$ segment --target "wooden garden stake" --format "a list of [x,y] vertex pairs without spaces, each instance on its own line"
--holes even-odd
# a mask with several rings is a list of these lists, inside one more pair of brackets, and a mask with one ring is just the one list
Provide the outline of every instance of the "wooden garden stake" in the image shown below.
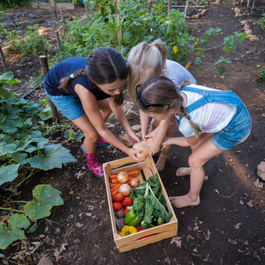
[[56,37],[58,49],[61,50],[61,44],[59,35],[59,31],[58,30],[54,33],[56,33]]
[[66,25],[63,14],[62,9],[60,9],[61,20],[63,25],[63,29],[64,33],[63,31],[64,36],[64,38],[67,32]]
[[[49,70],[47,59],[48,58],[44,55],[40,55],[42,56],[39,56],[41,65],[42,66],[42,70],[44,78],[45,78],[46,75]],[[51,108],[52,114],[52,118],[55,123],[59,123],[59,118],[56,107],[55,106],[51,100],[49,98],[49,103]]]
[[[171,7],[171,0],[168,0],[168,15],[169,15]],[[189,0],[187,0],[187,1],[188,1]]]
[[147,1],[148,11],[148,13],[151,13],[151,6],[152,2],[151,1]]
[[184,11],[184,23],[186,19],[186,18],[189,5],[189,0],[187,0],[186,5]]
[[[118,32],[118,42],[120,43],[122,39],[122,30],[121,28]],[[120,23],[120,14],[117,14],[117,25],[121,24]],[[118,7],[119,5],[120,0],[117,0],[116,3]]]
[[55,17],[56,18],[57,18],[56,7],[56,1],[54,0],[49,0],[51,7],[54,11]]
[[1,44],[0,47],[0,55],[3,67],[3,68],[6,72],[7,69],[5,57],[1,47]]

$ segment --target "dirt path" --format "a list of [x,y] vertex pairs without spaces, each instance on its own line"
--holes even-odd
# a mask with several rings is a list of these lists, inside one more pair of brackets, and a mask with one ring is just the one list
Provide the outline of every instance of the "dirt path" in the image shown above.
[[[205,165],[205,170],[208,177],[203,186],[201,193],[201,204],[194,208],[174,209],[179,222],[179,229],[178,234],[181,246],[168,239],[120,254],[115,247],[112,234],[104,181],[96,178],[88,171],[84,169],[85,159],[82,155],[79,143],[63,142],[80,162],[65,166],[60,170],[53,170],[46,173],[42,172],[37,177],[25,183],[30,192],[35,185],[42,183],[50,184],[62,191],[62,196],[65,202],[64,207],[57,207],[50,219],[54,221],[53,227],[44,221],[40,221],[37,231],[28,238],[46,243],[38,249],[40,253],[48,253],[55,263],[54,249],[59,249],[63,243],[67,243],[66,249],[59,257],[58,264],[70,265],[75,264],[121,264],[176,264],[180,265],[193,264],[234,264],[265,264],[265,232],[264,228],[265,216],[265,188],[256,175],[256,167],[260,162],[265,160],[265,117],[260,116],[265,112],[265,85],[257,85],[252,82],[257,71],[257,65],[265,65],[264,49],[265,45],[265,34],[256,26],[252,31],[260,37],[259,50],[255,54],[255,44],[245,40],[243,44],[228,55],[220,48],[206,54],[207,62],[213,62],[221,56],[230,57],[231,63],[226,65],[226,71],[222,79],[212,66],[203,65],[199,68],[193,64],[189,69],[197,80],[198,84],[204,84],[211,87],[226,90],[231,89],[240,96],[248,108],[253,121],[253,132],[246,142],[213,159]],[[232,1],[222,1],[221,6],[211,6],[205,18],[201,19],[202,26],[193,28],[195,34],[199,36],[203,32],[211,27],[220,27],[223,33],[213,38],[213,43],[220,43],[223,37],[231,34],[235,31],[242,32],[240,21],[249,17],[242,17],[234,18],[234,13],[231,9]],[[175,178],[175,172],[178,167],[188,165],[187,160],[191,150],[187,148],[171,147],[165,170],[160,173],[164,184],[169,196],[186,194],[189,189],[189,177]],[[125,157],[125,155],[113,147],[100,147],[97,151],[100,161],[104,162]],[[122,129],[120,125],[116,125],[111,129],[117,137],[121,134]],[[31,197],[26,188],[23,192],[23,197]],[[139,124],[139,120],[133,120],[130,125]],[[248,201],[254,204],[252,208],[247,206]],[[79,178],[75,174],[86,172]],[[180,135],[176,128],[175,135]],[[45,237],[40,239],[42,233]]]

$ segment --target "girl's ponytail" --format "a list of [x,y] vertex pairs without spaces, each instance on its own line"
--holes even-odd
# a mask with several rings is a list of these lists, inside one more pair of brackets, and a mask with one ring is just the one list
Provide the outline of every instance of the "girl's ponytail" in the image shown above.
[[69,92],[69,85],[70,85],[72,80],[78,77],[83,76],[87,76],[85,70],[83,69],[76,71],[67,77],[61,79],[60,81],[61,85],[58,87],[64,89],[68,94]]
[[181,105],[180,110],[183,116],[187,119],[188,119],[189,122],[191,126],[197,137],[199,136],[199,133],[201,133],[201,130],[198,125],[192,122],[190,117],[188,113],[185,108]]
[[158,49],[162,57],[163,62],[166,69],[166,63],[167,53],[167,49],[165,43],[159,39],[155,41],[151,44],[153,45]]

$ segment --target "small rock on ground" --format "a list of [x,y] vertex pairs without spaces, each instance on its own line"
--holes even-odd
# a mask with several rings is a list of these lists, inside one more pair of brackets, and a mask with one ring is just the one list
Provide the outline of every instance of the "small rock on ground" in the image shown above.
[[258,177],[260,177],[264,182],[265,180],[265,162],[262,161],[257,167],[257,173]]
[[38,264],[39,265],[53,265],[53,262],[50,260],[51,259],[45,256],[43,256],[40,260]]

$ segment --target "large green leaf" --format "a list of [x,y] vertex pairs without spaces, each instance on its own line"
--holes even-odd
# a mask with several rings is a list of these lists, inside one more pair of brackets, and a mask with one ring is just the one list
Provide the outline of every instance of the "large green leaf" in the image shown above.
[[46,146],[43,148],[45,155],[42,154],[32,157],[29,162],[32,167],[41,169],[46,171],[47,170],[55,168],[60,168],[62,167],[62,163],[76,162],[77,160],[70,154],[70,150],[67,149],[61,146],[61,144],[53,144]]
[[0,185],[1,185],[6,182],[10,182],[14,180],[18,175],[18,172],[19,164],[12,164],[14,165],[5,166],[0,168]]
[[28,155],[25,153],[21,153],[23,154],[13,154],[12,156],[12,160],[19,164],[23,165],[28,163],[29,161],[29,159],[26,159]]
[[3,82],[12,80],[12,79],[14,75],[12,72],[6,72],[1,75],[0,76],[0,82]]
[[17,132],[17,127],[16,127],[18,122],[14,120],[8,120],[10,119],[6,120],[5,119],[4,123],[0,124],[0,131],[1,129],[4,133],[8,133],[11,134]]
[[50,209],[54,206],[63,205],[63,201],[60,196],[61,192],[58,190],[49,185],[39,185],[35,187],[33,191],[33,195],[37,201],[38,202],[32,201],[25,205],[24,209],[26,214],[31,217],[35,219],[38,219],[46,217],[50,215]]
[[0,249],[4,249],[13,242],[19,239],[24,239],[25,237],[24,231],[19,228],[21,228],[25,229],[29,227],[30,223],[30,222],[24,215],[18,214],[14,214],[9,220],[9,227],[0,224],[0,236],[1,240],[0,241]]

